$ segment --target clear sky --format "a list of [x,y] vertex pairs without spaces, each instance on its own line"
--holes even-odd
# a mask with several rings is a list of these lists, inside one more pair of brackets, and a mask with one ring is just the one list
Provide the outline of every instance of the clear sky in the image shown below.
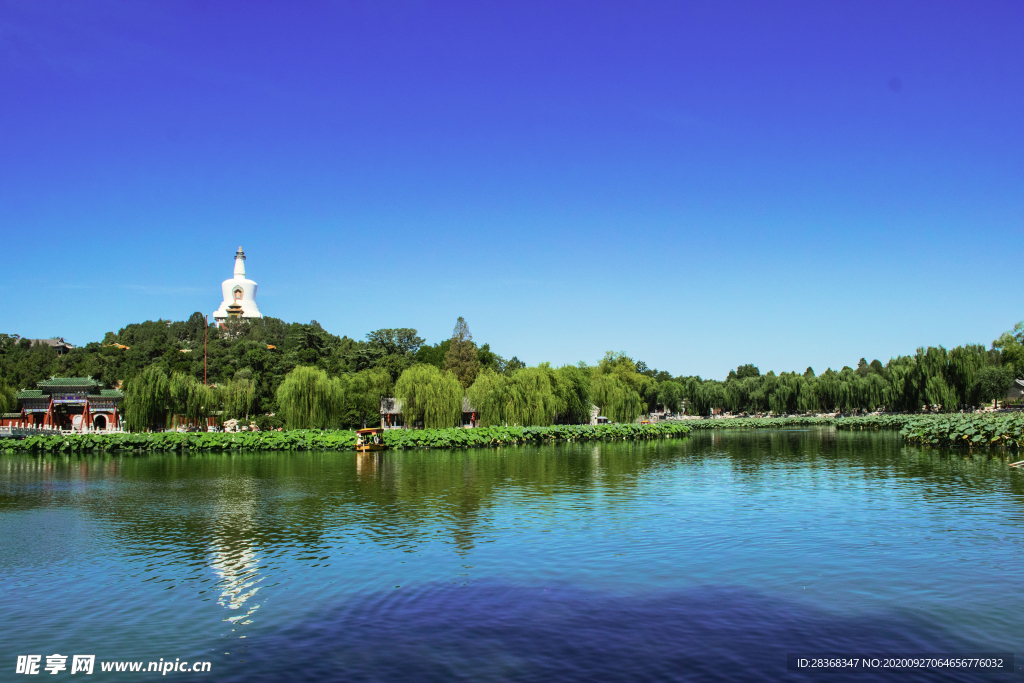
[[301,323],[315,319],[331,332],[358,338],[380,327],[414,327],[432,343],[449,336],[457,316],[465,316],[476,340],[529,363],[595,361],[607,350],[620,350],[668,372],[720,378],[741,362],[777,371],[834,368],[911,352],[919,345],[987,343],[1024,317],[1024,2],[528,2],[8,2],[0,2],[0,332],[86,343],[132,322],[213,312],[241,244],[263,314]]

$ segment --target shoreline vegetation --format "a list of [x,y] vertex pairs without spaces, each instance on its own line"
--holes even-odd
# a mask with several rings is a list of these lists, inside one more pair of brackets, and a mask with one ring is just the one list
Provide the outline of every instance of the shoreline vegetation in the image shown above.
[[[381,424],[383,398],[394,398],[403,412],[395,417],[396,424],[435,430],[459,427],[469,420],[475,427],[585,425],[597,422],[593,409],[613,423],[627,426],[646,414],[685,412],[689,417],[731,414],[914,413],[924,408],[951,416],[1004,398],[1024,365],[1024,322],[991,343],[991,348],[981,345],[919,348],[913,356],[896,356],[885,363],[861,359],[856,368],[762,374],[754,364],[739,365],[724,381],[670,375],[620,352],[609,352],[595,364],[527,366],[515,357],[505,360],[486,344],[477,346],[463,317],[458,319],[451,338],[430,346],[411,328],[375,330],[360,341],[327,333],[318,323],[291,324],[272,318],[229,320],[221,325],[208,325],[198,312],[185,322],[149,321],[106,334],[103,341],[59,352],[44,340],[22,339],[16,335],[0,334],[0,413],[18,411],[20,392],[49,377],[88,377],[125,393],[120,409],[126,430],[135,434],[187,427],[217,428],[230,420],[255,424],[259,431],[348,430]],[[950,442],[959,444],[965,436],[952,427]]]
[[[844,417],[821,417],[809,416],[688,420],[671,420],[648,424],[558,425],[547,427],[490,426],[470,429],[452,428],[412,430],[394,429],[383,432],[385,445],[394,450],[488,448],[507,446],[624,440],[634,441],[685,437],[694,431],[776,429],[808,427],[831,427],[846,431],[896,430],[907,443],[919,446],[976,449],[1001,448],[1019,449],[1024,442],[1024,413],[871,415]],[[356,432],[352,430],[289,430],[260,432],[171,432],[33,436],[25,439],[0,441],[0,451],[39,454],[66,454],[90,452],[113,453],[271,451],[290,450],[355,451]]]
[[[197,452],[306,450],[355,452],[356,432],[352,430],[290,430],[258,432],[167,432],[34,436],[23,439],[0,442],[0,452],[65,453],[90,451],[107,452],[146,452],[169,451]],[[509,427],[497,426],[468,429],[455,428],[410,430],[396,429],[383,431],[384,443],[389,449],[435,449],[490,448],[505,446],[623,440],[643,440],[684,437],[691,431],[689,425],[678,422],[662,422],[654,424],[562,425],[546,427]]]
[[910,444],[925,446],[976,448],[1001,447],[1019,448],[1024,442],[1024,414],[1018,412],[1006,413],[922,415],[918,414],[896,415],[872,415],[846,418],[836,421],[836,428],[851,430],[899,430],[901,437]]

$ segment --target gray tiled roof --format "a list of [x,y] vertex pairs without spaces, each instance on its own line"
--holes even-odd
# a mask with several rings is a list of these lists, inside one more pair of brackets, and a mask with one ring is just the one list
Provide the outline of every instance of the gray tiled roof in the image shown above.
[[29,340],[33,346],[39,344],[48,345],[54,347],[60,347],[75,348],[73,344],[69,344],[62,338],[51,338],[47,339],[31,339]]

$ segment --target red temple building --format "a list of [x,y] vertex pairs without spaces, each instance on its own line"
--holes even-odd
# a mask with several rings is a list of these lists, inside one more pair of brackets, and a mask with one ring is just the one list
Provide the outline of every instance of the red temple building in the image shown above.
[[112,431],[122,429],[119,406],[124,397],[123,391],[115,389],[103,389],[101,383],[91,378],[52,378],[37,383],[38,388],[23,390],[17,394],[19,413],[3,413],[0,426],[38,428],[83,432]]

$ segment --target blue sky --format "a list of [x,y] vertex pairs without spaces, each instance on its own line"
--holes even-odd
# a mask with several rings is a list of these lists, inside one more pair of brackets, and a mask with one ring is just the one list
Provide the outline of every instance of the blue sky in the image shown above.
[[263,314],[301,322],[317,319],[328,331],[358,338],[379,327],[416,327],[431,343],[449,336],[457,316],[465,316],[476,340],[529,363],[595,361],[612,348],[674,373],[723,378],[731,367],[752,361],[763,370],[816,370],[912,352],[919,345],[987,343],[1024,317],[1020,292],[1024,214],[1024,3],[588,2],[303,2],[0,2],[0,331],[84,343],[129,323],[215,310],[237,246],[243,246]]

